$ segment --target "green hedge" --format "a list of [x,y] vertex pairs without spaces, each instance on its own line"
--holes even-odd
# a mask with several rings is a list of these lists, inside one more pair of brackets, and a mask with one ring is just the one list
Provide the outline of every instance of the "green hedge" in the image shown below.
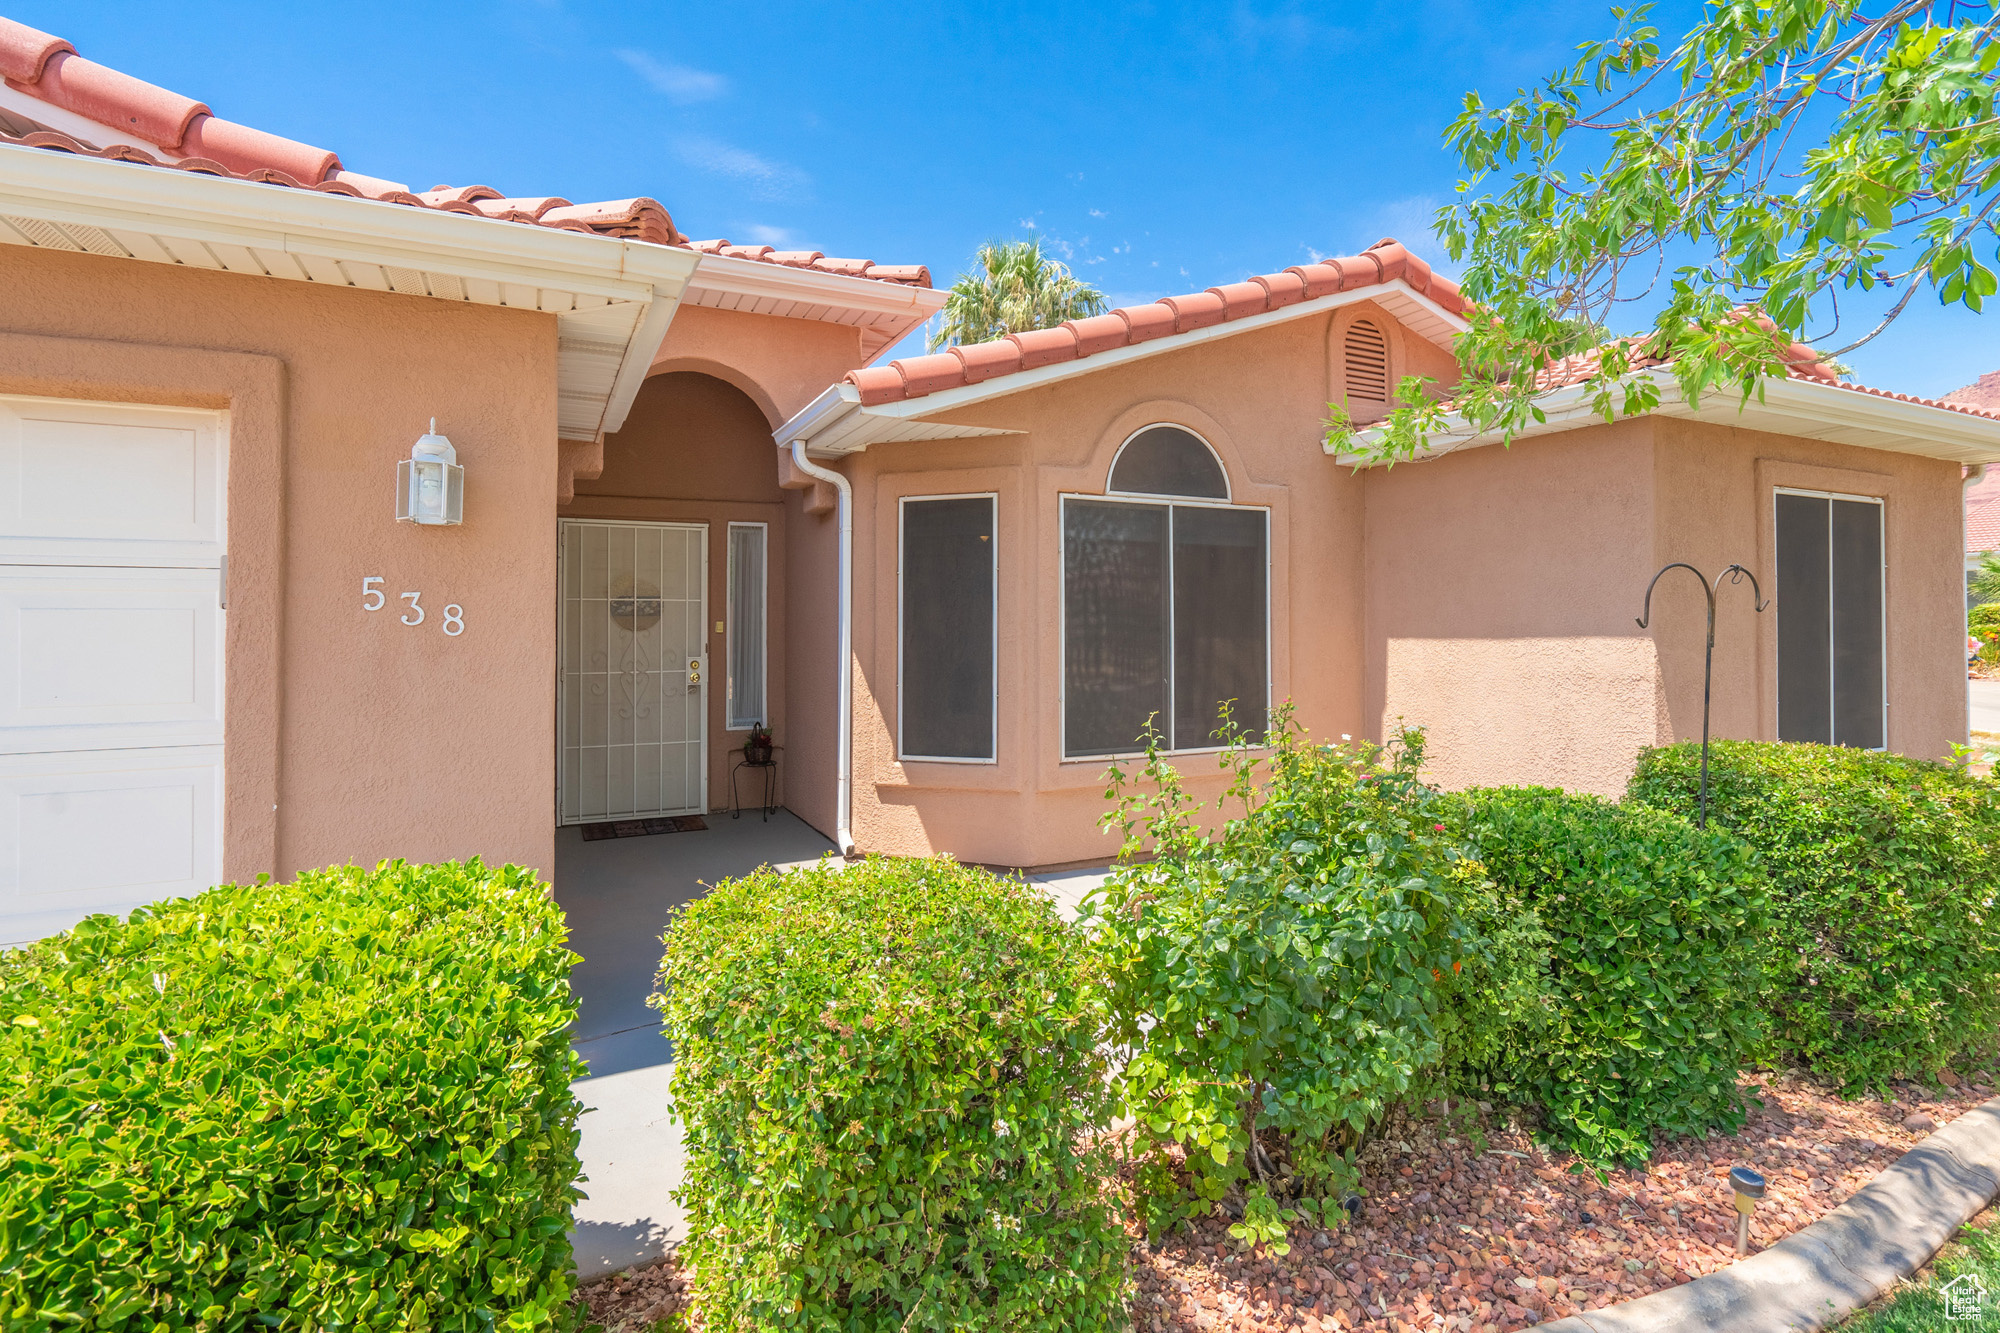
[[[1407,732],[1391,745],[1313,745],[1283,708],[1274,711],[1268,754],[1233,746],[1223,757],[1246,808],[1217,832],[1206,831],[1174,768],[1154,749],[1139,784],[1116,778],[1127,861],[1093,900],[1093,928],[1109,965],[1120,1039],[1135,1050],[1119,1079],[1120,1094],[1154,1149],[1138,1180],[1148,1228],[1156,1233],[1241,1191],[1240,1239],[1280,1241],[1292,1210],[1322,1218],[1358,1180],[1347,1154],[1391,1105],[1409,1094],[1442,1053],[1436,1024],[1441,978],[1475,946],[1458,924],[1451,840],[1443,834],[1436,794],[1419,780],[1422,734]],[[1249,1159],[1253,1127],[1273,1159],[1269,1168]],[[1185,1152],[1186,1186],[1174,1150]]]
[[371,872],[348,868],[312,872],[285,886],[231,886],[134,912],[127,922],[104,916],[0,958],[0,1329],[15,1330],[534,1329],[564,1318],[572,1286],[567,1228],[577,1166],[567,953],[561,912],[529,871],[470,863],[412,867],[398,861]]
[[[1485,920],[1471,922],[1486,939],[1505,943],[1514,968],[1525,963],[1540,972],[1541,1014],[1521,1002],[1518,971],[1500,974],[1488,964],[1457,984],[1454,1007],[1465,1016],[1455,1030],[1486,1036],[1490,1051],[1483,1077],[1496,1092],[1539,1102],[1554,1133],[1590,1161],[1644,1161],[1655,1133],[1698,1134],[1713,1127],[1735,1132],[1744,1118],[1736,1078],[1762,1041],[1769,908],[1767,888],[1750,848],[1730,834],[1699,830],[1674,814],[1548,788],[1479,789],[1448,798],[1455,825],[1499,893]],[[1498,1007],[1499,1021],[1481,1013]]]
[[685,1129],[688,1238],[683,1248],[710,1328],[1078,1330],[1122,1326],[1126,1244],[1103,1197],[1108,1163],[1086,1137],[1106,1121],[1103,991],[1087,943],[1034,887],[945,861],[873,861],[726,880],[673,918],[655,1000],[677,1052],[671,1093]]
[[[1710,821],[1756,846],[1777,892],[1778,983],[1773,1008],[1780,1050],[1850,1087],[1880,1086],[1893,1077],[1934,1075],[1964,1052],[1991,1048],[2000,1019],[2000,935],[1993,913],[2000,863],[2000,787],[1948,765],[1841,747],[1717,741],[1711,759]],[[1645,751],[1630,785],[1633,799],[1688,814],[1696,807],[1699,747],[1686,744]]]

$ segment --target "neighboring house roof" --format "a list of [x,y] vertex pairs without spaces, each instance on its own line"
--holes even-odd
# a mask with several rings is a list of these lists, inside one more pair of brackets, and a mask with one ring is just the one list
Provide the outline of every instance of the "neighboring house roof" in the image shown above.
[[[1164,297],[1144,305],[1117,308],[1103,314],[918,357],[904,358],[850,373],[845,380],[859,391],[859,402],[869,406],[914,398],[1252,317],[1341,292],[1399,281],[1450,316],[1461,316],[1466,306],[1455,283],[1433,274],[1428,265],[1393,239],[1384,239],[1358,256],[1334,258],[1190,294]],[[1462,325],[1419,318],[1409,320],[1422,334],[1447,345]]]
[[1393,240],[1383,240],[1361,255],[1332,259],[1078,320],[851,372],[774,432],[774,441],[785,447],[798,440],[822,457],[856,452],[877,443],[1015,434],[1008,428],[939,422],[938,415],[1063,380],[1368,301],[1414,332],[1447,349],[1465,326],[1459,289]]

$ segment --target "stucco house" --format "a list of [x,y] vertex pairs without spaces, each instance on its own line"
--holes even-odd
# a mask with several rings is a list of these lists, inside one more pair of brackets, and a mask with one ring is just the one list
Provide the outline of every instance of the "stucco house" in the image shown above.
[[[204,105],[87,61],[59,38],[0,21],[0,677],[0,942],[215,882],[336,862],[480,855],[550,870],[559,826],[715,809],[752,726],[776,733],[784,805],[847,848],[1036,868],[1104,860],[1103,770],[1152,717],[1206,792],[1218,703],[1252,728],[1282,699],[1316,735],[1378,736],[1399,717],[1430,727],[1436,777],[1449,784],[1532,780],[1616,792],[1640,746],[1698,732],[1703,638],[1696,590],[1662,583],[1649,631],[1634,624],[1647,581],[1666,560],[1753,568],[1775,611],[1724,588],[1716,649],[1716,733],[1822,739],[1937,756],[1964,737],[1961,477],[2000,455],[2000,415],[1798,375],[1744,410],[1718,399],[1606,425],[1558,392],[1545,425],[1505,448],[1458,436],[1393,469],[1326,454],[1319,426],[1331,399],[1374,414],[1406,373],[1453,382],[1458,290],[1397,243],[941,355],[880,359],[943,303],[925,268],[689,239],[659,202],[505,198],[483,187],[418,190],[348,171],[335,154],[217,118]],[[413,445],[456,523],[410,486]]]

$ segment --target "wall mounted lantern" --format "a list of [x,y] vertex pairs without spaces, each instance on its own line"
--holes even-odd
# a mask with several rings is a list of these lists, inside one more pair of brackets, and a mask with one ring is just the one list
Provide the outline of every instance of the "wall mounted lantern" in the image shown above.
[[462,523],[464,483],[464,470],[456,461],[456,452],[449,439],[436,433],[436,423],[433,417],[429,432],[419,438],[413,446],[410,459],[398,461],[396,521],[432,525],[457,525]]

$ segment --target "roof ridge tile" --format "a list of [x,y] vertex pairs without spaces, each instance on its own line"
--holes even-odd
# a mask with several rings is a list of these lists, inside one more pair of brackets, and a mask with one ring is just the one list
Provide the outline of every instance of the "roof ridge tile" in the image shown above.
[[[1400,280],[1454,316],[1467,307],[1456,283],[1440,276],[1393,238],[1386,238],[1358,256],[1331,257],[1191,293],[1166,296],[1152,302],[1116,308],[1044,329],[1010,333],[998,339],[952,347],[968,384],[1254,316],[1341,291]],[[949,370],[931,357],[908,358],[850,373],[845,380],[859,389],[864,405],[921,396],[949,386]],[[1018,354],[988,350],[1007,345],[1018,349]],[[906,363],[923,362],[912,374],[905,374]]]

